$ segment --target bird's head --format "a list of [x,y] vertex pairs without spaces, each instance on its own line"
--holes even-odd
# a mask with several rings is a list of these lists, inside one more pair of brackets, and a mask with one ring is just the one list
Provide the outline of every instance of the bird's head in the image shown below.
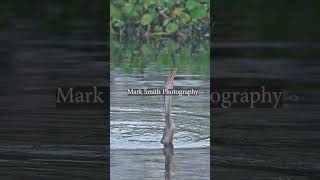
[[177,69],[175,69],[164,83],[164,88],[169,89],[173,89],[173,81],[175,77]]

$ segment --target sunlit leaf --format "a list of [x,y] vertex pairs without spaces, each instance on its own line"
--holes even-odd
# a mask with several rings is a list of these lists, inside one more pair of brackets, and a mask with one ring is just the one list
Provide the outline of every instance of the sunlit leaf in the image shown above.
[[180,16],[183,12],[183,9],[179,8],[175,8],[172,12],[172,14],[171,12],[172,17]]
[[151,23],[153,19],[152,15],[148,14],[146,14],[142,17],[141,22],[142,25],[147,25],[151,24]]
[[173,33],[177,31],[178,27],[178,25],[177,24],[172,22],[173,23],[169,23],[166,27],[166,31],[170,33]]
[[186,13],[182,13],[181,16],[181,20],[183,24],[185,24],[191,20],[191,16],[190,15]]

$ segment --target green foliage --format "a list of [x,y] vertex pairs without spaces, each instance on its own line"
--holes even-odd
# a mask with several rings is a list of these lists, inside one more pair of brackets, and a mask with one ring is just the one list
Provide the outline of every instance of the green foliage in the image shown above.
[[167,23],[166,30],[168,33],[173,33],[177,31],[178,27],[179,26],[175,23],[169,23],[168,25]]
[[111,8],[110,15],[111,19],[110,28],[111,33],[123,35],[123,34],[132,35],[132,34],[163,35],[177,34],[178,35],[193,35],[195,32],[197,36],[202,36],[209,33],[210,14],[209,9],[209,0],[110,0],[110,7]]

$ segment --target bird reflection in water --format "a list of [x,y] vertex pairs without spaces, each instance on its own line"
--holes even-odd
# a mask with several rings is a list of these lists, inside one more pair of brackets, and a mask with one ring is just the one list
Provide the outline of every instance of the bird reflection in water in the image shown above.
[[163,143],[164,146],[163,151],[165,158],[165,180],[171,180],[171,173],[173,168],[174,160],[174,148],[173,143]]

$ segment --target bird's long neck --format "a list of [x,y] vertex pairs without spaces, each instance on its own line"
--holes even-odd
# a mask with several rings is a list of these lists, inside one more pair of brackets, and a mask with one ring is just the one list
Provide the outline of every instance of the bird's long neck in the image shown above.
[[[171,118],[171,108],[172,96],[170,95],[164,95],[165,111],[165,124],[166,122],[164,133],[161,142],[164,143],[169,143],[173,141],[173,140],[175,125],[172,119]],[[165,87],[168,92],[169,89],[173,89],[173,81],[175,76],[175,72],[177,71],[173,71],[173,72],[166,81],[165,83]]]
[[[173,124],[173,121],[171,119],[171,108],[172,100],[172,96],[168,95],[166,95],[164,96],[165,110],[165,114],[166,124],[168,125]],[[174,81],[176,71],[173,71],[173,72],[168,78],[166,82],[166,90],[173,89],[173,79]]]
[[172,96],[166,96],[164,97],[165,101],[164,99],[165,103],[165,117],[167,123],[171,118],[171,110]]

